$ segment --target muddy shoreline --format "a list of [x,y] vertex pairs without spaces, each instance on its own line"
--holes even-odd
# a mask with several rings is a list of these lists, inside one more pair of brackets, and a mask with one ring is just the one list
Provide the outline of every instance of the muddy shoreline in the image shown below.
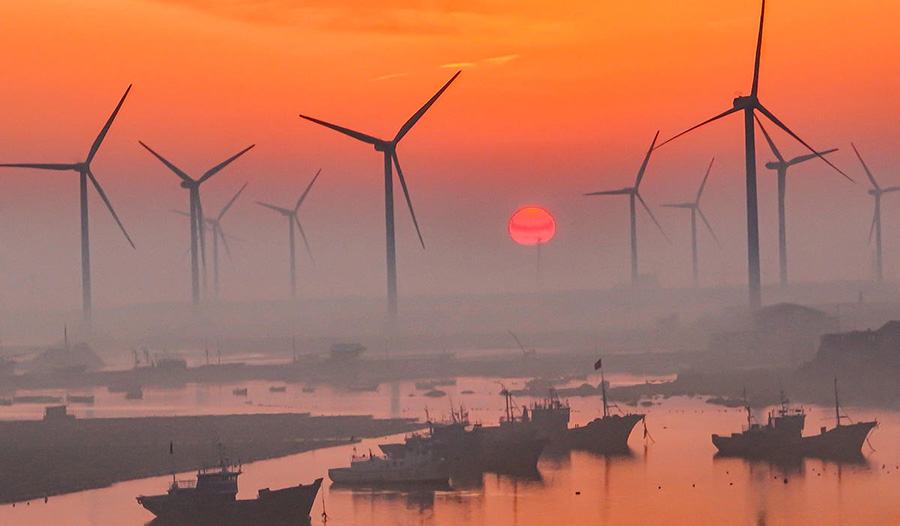
[[[56,421],[0,421],[0,474],[0,503],[12,503],[107,486],[116,482],[170,474],[195,470],[203,465],[216,466],[219,448],[233,461],[243,463],[285,456],[315,449],[351,443],[360,439],[410,432],[424,427],[411,419],[375,419],[369,416],[311,416],[307,414],[283,414],[76,419],[63,419]],[[324,473],[308,473],[309,480],[320,477]]]

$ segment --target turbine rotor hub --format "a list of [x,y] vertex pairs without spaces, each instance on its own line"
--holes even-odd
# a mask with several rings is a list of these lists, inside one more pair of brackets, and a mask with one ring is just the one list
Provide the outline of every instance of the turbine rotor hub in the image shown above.
[[733,99],[733,107],[740,109],[745,109],[749,107],[753,107],[757,101],[756,97],[750,96],[739,96]]

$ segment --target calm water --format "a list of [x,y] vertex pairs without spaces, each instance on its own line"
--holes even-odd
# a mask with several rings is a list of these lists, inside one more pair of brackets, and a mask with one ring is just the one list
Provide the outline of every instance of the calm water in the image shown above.
[[[866,445],[867,464],[843,465],[814,460],[786,466],[715,458],[709,434],[739,430],[745,418],[742,411],[717,408],[697,399],[673,398],[644,409],[652,442],[643,440],[640,424],[630,440],[634,456],[609,458],[580,452],[540,460],[540,479],[530,480],[486,474],[481,481],[470,481],[449,491],[353,491],[322,486],[329,525],[502,525],[607,524],[620,526],[656,524],[695,525],[900,524],[900,413],[847,407],[854,419],[877,418],[881,423],[870,438],[876,452]],[[249,395],[246,400],[231,395],[232,386],[191,386],[167,390],[145,390],[145,400],[125,403],[121,395],[96,391],[97,403],[91,408],[75,408],[79,416],[212,413],[297,410],[326,414],[366,412],[381,416],[422,416],[427,403],[433,415],[446,412],[449,398],[429,399],[416,394],[412,383],[383,385],[374,393],[348,393],[319,387],[315,393],[302,393],[298,385],[289,385],[287,394],[268,393],[268,382],[248,382]],[[120,483],[111,487],[21,504],[0,506],[0,525],[140,526],[153,518],[134,501],[136,495],[164,492],[169,476]],[[240,497],[253,498],[259,488],[288,486],[323,476],[329,467],[348,465],[353,446],[344,446],[244,465]],[[504,407],[498,383],[483,379],[460,379],[458,385],[440,388],[471,408],[474,418],[494,422]],[[584,423],[598,413],[600,398],[571,399],[574,423]],[[810,407],[807,430],[833,424],[833,408]],[[0,418],[38,415],[41,407],[30,408],[0,407]],[[365,441],[355,448],[363,451],[381,442],[402,441],[402,437]],[[322,525],[322,497],[313,508],[313,525]],[[635,378],[613,377],[613,383],[631,383]],[[509,388],[521,386],[521,381],[504,381]]]

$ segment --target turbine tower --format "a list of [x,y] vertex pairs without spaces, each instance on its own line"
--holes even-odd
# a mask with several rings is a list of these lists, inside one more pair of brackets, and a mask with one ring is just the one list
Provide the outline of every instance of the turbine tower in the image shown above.
[[393,193],[392,165],[396,166],[398,178],[405,196],[420,243],[424,249],[424,242],[413,209],[407,186],[401,169],[396,151],[399,142],[410,130],[459,75],[462,71],[458,71],[447,83],[413,115],[406,122],[399,130],[393,139],[389,140],[381,139],[301,114],[300,117],[374,146],[375,151],[383,152],[384,165],[385,213],[388,316],[391,326],[396,326],[397,316],[397,283]]
[[765,6],[765,0],[763,0],[761,10],[751,92],[749,96],[738,96],[733,101],[733,107],[678,134],[660,144],[661,146],[693,130],[731,114],[740,111],[744,112],[746,184],[749,304],[752,311],[761,307],[761,289],[759,243],[754,122],[755,110],[759,112],[838,172],[852,182],[853,180],[810,146],[784,124],[760,102],[758,95],[758,87]]
[[200,278],[198,252],[198,241],[205,262],[205,236],[204,217],[199,193],[200,185],[255,146],[251,145],[238,153],[205,172],[202,176],[196,179],[192,178],[153,150],[143,142],[139,141],[140,144],[172,171],[182,180],[181,187],[189,190],[190,212],[191,259],[192,299],[195,308],[200,302]]
[[289,229],[290,263],[291,298],[296,297],[296,277],[295,224],[299,230],[308,254],[311,260],[314,260],[302,226],[297,215],[300,207],[307,196],[320,173],[322,169],[319,169],[314,176],[303,193],[298,200],[293,209],[284,208],[269,204],[257,201],[258,204],[277,212],[288,219]]
[[874,199],[874,210],[873,219],[869,234],[869,241],[871,242],[873,231],[875,235],[876,251],[875,259],[876,275],[877,282],[881,283],[883,279],[882,243],[881,212],[881,198],[882,194],[900,191],[900,186],[896,186],[885,188],[880,187],[853,143],[850,143],[853,149],[861,163],[873,188],[868,191],[869,195],[872,195]]
[[0,164],[0,167],[28,168],[61,171],[74,171],[79,174],[80,182],[81,255],[82,271],[82,306],[85,323],[90,324],[92,305],[89,236],[88,211],[88,179],[93,185],[130,245],[135,248],[134,244],[117,215],[105,193],[91,170],[91,163],[98,151],[132,86],[130,84],[112,113],[96,138],[89,151],[85,161],[76,163],[64,164],[38,164],[32,163]]
[[689,209],[691,212],[691,226],[692,266],[693,286],[698,287],[698,261],[697,228],[696,221],[698,214],[709,231],[718,246],[721,246],[710,224],[700,208],[700,200],[714,161],[714,157],[710,163],[696,196],[693,202],[667,204],[660,205],[664,207]]
[[639,201],[647,213],[662,233],[665,238],[671,242],[660,224],[652,213],[649,207],[639,193],[639,186],[644,176],[645,171],[659,135],[659,131],[657,131],[641,165],[636,178],[635,185],[618,190],[602,191],[589,193],[585,193],[584,196],[605,195],[628,195],[630,204],[631,264],[631,280],[633,286],[638,284],[638,248],[637,243],[636,200]]
[[222,209],[216,217],[202,217],[204,223],[212,229],[213,241],[213,264],[214,286],[214,298],[218,300],[220,291],[219,268],[219,239],[220,239],[230,260],[233,262],[232,254],[228,245],[225,232],[221,225],[221,220],[249,183],[245,183]]
[[808,154],[786,161],[779,151],[759,118],[755,115],[756,121],[777,161],[765,163],[766,168],[777,172],[779,235],[779,277],[781,285],[787,285],[788,281],[785,210],[786,178],[788,167],[837,151],[836,148],[825,151]]

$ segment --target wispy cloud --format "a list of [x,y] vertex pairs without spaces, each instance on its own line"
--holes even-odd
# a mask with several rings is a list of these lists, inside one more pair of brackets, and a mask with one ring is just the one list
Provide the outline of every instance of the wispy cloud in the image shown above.
[[476,64],[472,62],[459,62],[455,63],[442,64],[438,67],[446,69],[459,69],[472,68],[476,67]]
[[392,74],[388,74],[379,76],[375,78],[372,82],[377,82],[397,78],[410,76],[410,73],[394,73]]
[[488,58],[483,61],[489,64],[494,65],[503,65],[508,63],[519,58],[519,55],[515,54],[510,54],[512,55],[507,55],[495,57]]

